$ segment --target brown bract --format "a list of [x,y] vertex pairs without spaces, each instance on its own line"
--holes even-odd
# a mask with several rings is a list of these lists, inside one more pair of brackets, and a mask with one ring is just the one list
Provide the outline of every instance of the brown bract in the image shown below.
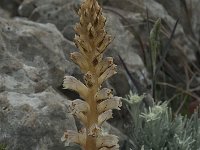
[[71,113],[81,120],[84,125],[83,131],[78,133],[74,131],[66,131],[62,139],[67,144],[73,142],[81,145],[82,148],[86,150],[119,150],[118,139],[116,136],[102,133],[101,126],[104,122],[112,117],[112,109],[119,109],[122,105],[121,101],[119,97],[113,96],[112,90],[105,88],[101,89],[101,84],[116,73],[116,66],[113,62],[113,58],[109,57],[103,58],[103,55],[107,47],[112,41],[111,36],[106,33],[105,28],[106,18],[102,14],[102,9],[99,5],[96,0],[86,0],[81,6],[77,14],[80,16],[80,22],[76,24],[75,28],[76,34],[74,40],[79,52],[75,52],[71,53],[71,58],[73,62],[79,66],[83,74],[84,83],[71,76],[65,76],[63,85],[64,89],[70,89],[78,92],[80,96],[83,100],[79,99],[72,101],[69,107],[71,111]]

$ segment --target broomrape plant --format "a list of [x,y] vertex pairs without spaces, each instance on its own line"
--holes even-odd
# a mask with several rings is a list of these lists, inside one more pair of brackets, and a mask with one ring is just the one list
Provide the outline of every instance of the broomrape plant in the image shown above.
[[113,58],[109,57],[103,58],[103,54],[106,48],[112,41],[111,36],[107,34],[105,30],[105,26],[106,18],[102,14],[102,9],[96,0],[86,0],[81,6],[77,14],[80,16],[80,22],[76,24],[75,29],[76,34],[75,37],[75,44],[80,51],[71,53],[71,57],[72,61],[80,67],[80,69],[84,75],[83,79],[85,83],[83,83],[72,76],[65,76],[63,85],[64,89],[69,89],[78,92],[82,99],[77,99],[71,102],[70,109],[72,114],[73,114],[80,119],[84,126],[84,127],[81,131],[77,132],[69,130],[65,132],[61,140],[67,145],[72,142],[80,145],[85,150],[119,150],[118,140],[118,136],[103,133],[101,129],[101,125],[108,119],[112,118],[112,109],[120,109],[122,104],[120,99],[120,97],[113,96],[112,90],[105,88],[101,88],[101,84],[107,79],[115,74],[116,74],[116,66],[113,62]]

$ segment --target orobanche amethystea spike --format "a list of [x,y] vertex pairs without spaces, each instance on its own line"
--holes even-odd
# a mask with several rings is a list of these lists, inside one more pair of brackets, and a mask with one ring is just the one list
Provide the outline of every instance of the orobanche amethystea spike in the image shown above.
[[76,34],[74,40],[75,44],[80,51],[71,53],[70,57],[73,62],[80,67],[80,69],[84,75],[83,74],[84,83],[72,76],[65,76],[63,84],[64,89],[68,89],[76,91],[82,99],[77,99],[71,102],[68,109],[72,112],[70,113],[74,115],[83,123],[83,128],[81,131],[77,132],[69,130],[66,131],[61,139],[65,143],[66,147],[71,142],[78,144],[85,150],[119,150],[118,139],[116,136],[108,134],[103,133],[101,126],[104,122],[111,118],[112,118],[112,109],[117,109],[119,110],[122,105],[121,98],[113,95],[113,90],[106,88],[101,88],[101,84],[116,73],[116,66],[113,62],[113,57],[102,58],[107,46],[111,43],[111,36],[106,33],[105,28],[106,18],[102,14],[102,9],[96,0],[85,0],[82,4],[77,14],[80,16],[80,22],[76,24],[75,29]]

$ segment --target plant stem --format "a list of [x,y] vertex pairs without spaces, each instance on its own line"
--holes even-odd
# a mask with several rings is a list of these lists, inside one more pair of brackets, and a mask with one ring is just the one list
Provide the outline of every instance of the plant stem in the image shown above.
[[86,100],[90,107],[90,110],[87,116],[88,120],[87,126],[86,127],[87,131],[88,135],[87,133],[86,148],[84,149],[89,150],[97,150],[96,145],[96,136],[93,136],[89,135],[90,130],[93,125],[97,125],[98,123],[98,116],[97,107],[97,103],[95,99],[95,95],[97,92],[99,87],[98,86],[98,79],[96,75],[96,71],[92,64],[90,65],[91,70],[90,71],[94,74],[95,78],[95,82],[94,86],[93,86],[89,89],[88,100]]

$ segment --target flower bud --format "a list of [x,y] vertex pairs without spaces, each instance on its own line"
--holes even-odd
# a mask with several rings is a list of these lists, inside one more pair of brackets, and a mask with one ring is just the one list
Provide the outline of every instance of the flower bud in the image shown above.
[[80,50],[82,54],[84,54],[88,52],[92,51],[92,49],[90,45],[87,45],[89,44],[80,39],[80,36],[76,35],[75,36],[74,40],[77,47],[78,49],[79,47],[79,51]]
[[86,82],[87,87],[91,88],[95,83],[95,79],[94,75],[90,72],[87,72],[84,76],[85,84]]
[[[98,18],[98,21],[97,30],[104,29],[103,27],[104,27],[106,22],[106,18],[104,16],[100,15]],[[105,31],[104,30],[104,32],[105,32]]]
[[107,57],[99,63],[96,67],[95,69],[96,69],[98,75],[101,76],[107,69],[113,65],[113,58],[111,57]]
[[114,64],[110,67],[99,77],[98,82],[100,85],[107,79],[111,77],[112,76],[117,73],[116,70],[116,64],[115,66]]
[[97,37],[95,43],[95,45],[97,45],[102,42],[107,34],[103,29]]
[[110,35],[106,35],[103,40],[99,43],[98,42],[97,48],[98,52],[103,53],[107,47],[112,41],[112,39]]
[[83,72],[86,72],[88,70],[89,66],[86,60],[86,59],[83,54],[82,54],[78,52],[75,52],[71,53],[70,57],[74,63],[78,65]]
[[79,36],[83,34],[84,32],[84,31],[80,23],[76,23],[75,27],[74,28],[74,29],[77,34],[77,36]]
[[88,33],[89,33],[89,37],[92,38],[96,37],[96,33],[94,28],[90,22],[87,27]]

